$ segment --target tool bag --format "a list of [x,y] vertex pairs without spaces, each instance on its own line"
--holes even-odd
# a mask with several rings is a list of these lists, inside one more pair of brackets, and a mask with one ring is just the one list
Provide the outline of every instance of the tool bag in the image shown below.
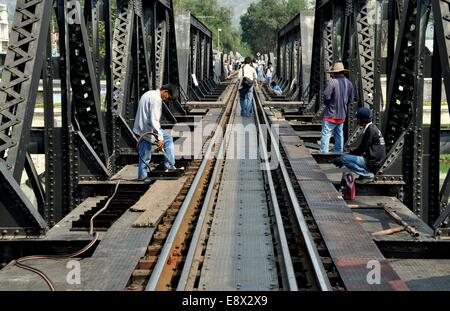
[[356,196],[356,186],[355,182],[354,177],[351,173],[343,173],[341,181],[341,189],[343,197],[346,200],[355,200]]

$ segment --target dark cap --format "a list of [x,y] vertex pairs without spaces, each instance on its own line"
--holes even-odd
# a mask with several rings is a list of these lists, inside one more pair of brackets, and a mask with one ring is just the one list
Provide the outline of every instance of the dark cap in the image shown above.
[[371,121],[373,116],[371,111],[370,109],[365,107],[362,107],[358,109],[356,115],[357,119],[364,121],[368,121],[369,122]]

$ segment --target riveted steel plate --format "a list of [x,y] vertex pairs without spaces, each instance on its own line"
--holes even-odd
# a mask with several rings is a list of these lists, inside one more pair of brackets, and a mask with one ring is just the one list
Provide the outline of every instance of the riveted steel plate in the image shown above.
[[342,195],[336,190],[331,182],[326,180],[320,181],[314,181],[308,180],[310,181],[299,181],[300,186],[305,197],[308,203],[315,203],[319,202],[326,203],[331,203],[341,205],[344,209],[346,206],[346,204],[342,197]]
[[[291,158],[292,152],[286,152],[289,163],[295,175],[305,200],[314,218],[329,252],[345,285],[347,290],[403,290],[408,288],[386,261],[370,236],[357,221],[340,194],[329,180],[323,177],[325,175],[311,155],[307,155],[301,159],[295,156]],[[369,286],[367,279],[368,272],[367,262],[371,260],[375,260],[381,263],[382,271],[386,274],[378,286]],[[305,153],[308,152],[304,146],[300,146],[299,150],[303,148]]]
[[411,290],[426,291],[448,291],[450,286],[450,259],[404,259],[400,260],[396,259],[389,259],[388,262],[401,277]]
[[291,128],[293,127],[279,127],[277,130],[278,134],[281,136],[293,136],[297,133]]
[[[362,258],[360,259],[339,259],[335,262],[337,267],[345,284],[346,289],[350,291],[404,291],[409,289],[404,282],[400,280],[397,274],[385,259]],[[379,275],[374,274],[375,269],[380,272]]]
[[[279,288],[270,227],[270,220],[268,214],[267,198],[264,188],[264,182],[259,159],[237,159],[227,157],[224,167],[223,176],[220,186],[207,246],[199,284],[199,290],[258,290],[262,291],[275,290]],[[234,150],[243,150],[243,140],[230,140]],[[235,121],[238,125],[247,124],[249,119],[244,119],[236,117]],[[236,126],[232,129],[242,136],[242,127]],[[250,136],[250,141],[257,146],[256,136]]]
[[[329,181],[326,175],[317,163],[312,163],[309,158],[304,161],[298,160],[291,163],[293,171],[298,181],[319,181],[317,180]],[[305,161],[308,165],[304,165]]]

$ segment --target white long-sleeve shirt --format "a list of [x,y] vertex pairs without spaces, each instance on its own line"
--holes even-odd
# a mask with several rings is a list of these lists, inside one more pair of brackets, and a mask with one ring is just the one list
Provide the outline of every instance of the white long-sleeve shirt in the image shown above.
[[163,134],[162,129],[160,123],[162,112],[162,101],[160,91],[159,89],[147,92],[141,97],[137,111],[134,125],[133,132],[139,136],[147,132],[156,132],[158,136],[158,140],[163,141]]
[[252,65],[248,64],[246,64],[239,70],[240,88],[241,88],[243,77],[247,77],[248,78],[254,82],[257,81],[257,74],[255,69]]

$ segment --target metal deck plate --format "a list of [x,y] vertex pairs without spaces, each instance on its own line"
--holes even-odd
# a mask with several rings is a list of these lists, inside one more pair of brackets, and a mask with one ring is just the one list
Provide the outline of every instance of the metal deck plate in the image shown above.
[[[132,228],[132,223],[142,214],[127,211],[104,235],[102,240],[96,249],[92,257],[79,260],[81,277],[81,284],[69,284],[66,280],[68,273],[72,270],[67,267],[68,260],[42,260],[27,262],[26,264],[39,269],[47,275],[54,284],[56,290],[85,290],[102,291],[106,290],[115,291],[120,291],[125,288],[132,272],[136,266],[140,258],[144,255],[149,244],[154,231],[154,228]],[[0,290],[49,290],[44,281],[38,276],[30,272],[14,267],[10,267],[0,271]]]
[[[378,203],[382,203],[389,207],[393,208],[396,213],[408,224],[415,227],[420,234],[419,241],[434,241],[434,231],[429,227],[397,198],[393,197],[379,196],[358,196],[355,201],[352,201],[351,204],[362,205],[375,205]],[[378,231],[388,229],[399,225],[382,209],[352,209],[354,216],[363,219],[361,223],[363,227],[367,232],[372,233]],[[377,236],[375,240],[392,241],[418,241],[414,239],[405,231],[393,235]]]
[[[222,182],[220,186],[217,203],[200,279],[199,290],[278,290],[277,272],[274,260],[273,246],[268,215],[268,209],[262,173],[260,169],[260,161],[256,159],[232,159],[228,158],[225,163]],[[246,148],[242,140],[230,141],[230,145],[234,143],[233,149],[243,152]],[[255,121],[250,118],[243,118],[236,116],[236,123],[245,125]],[[251,148],[257,147],[257,141],[256,136],[250,136]],[[237,131],[241,139],[244,133]]]
[[94,253],[92,257],[88,259],[86,270],[87,277],[83,285],[83,290],[109,290],[116,291],[123,290],[126,286],[128,281],[140,258],[144,256],[154,231],[154,228],[135,228],[131,226],[142,213],[127,211],[108,231]]
[[[72,227],[72,222],[79,219],[80,215],[95,207],[97,203],[108,197],[102,196],[88,198],[73,210],[52,228],[49,231],[44,239],[52,241],[71,241],[76,240],[89,241],[93,238],[88,232],[84,231],[71,231]],[[100,240],[105,233],[100,231]]]
[[408,287],[412,290],[423,291],[448,291],[450,288],[450,259],[404,259],[400,260],[396,259],[388,259],[390,264],[405,282]]
[[[356,220],[346,203],[330,181],[324,178],[324,174],[319,171],[320,167],[310,154],[302,159],[295,158],[291,160],[288,153],[289,161],[293,170],[296,175],[298,183],[320,231],[332,259],[335,264],[347,290],[406,290],[406,286],[386,260],[370,236]],[[381,283],[370,285],[366,279],[370,270],[368,263],[372,260],[376,260],[380,265],[382,274]],[[305,155],[306,149],[298,152]],[[299,149],[306,148],[300,145]]]

